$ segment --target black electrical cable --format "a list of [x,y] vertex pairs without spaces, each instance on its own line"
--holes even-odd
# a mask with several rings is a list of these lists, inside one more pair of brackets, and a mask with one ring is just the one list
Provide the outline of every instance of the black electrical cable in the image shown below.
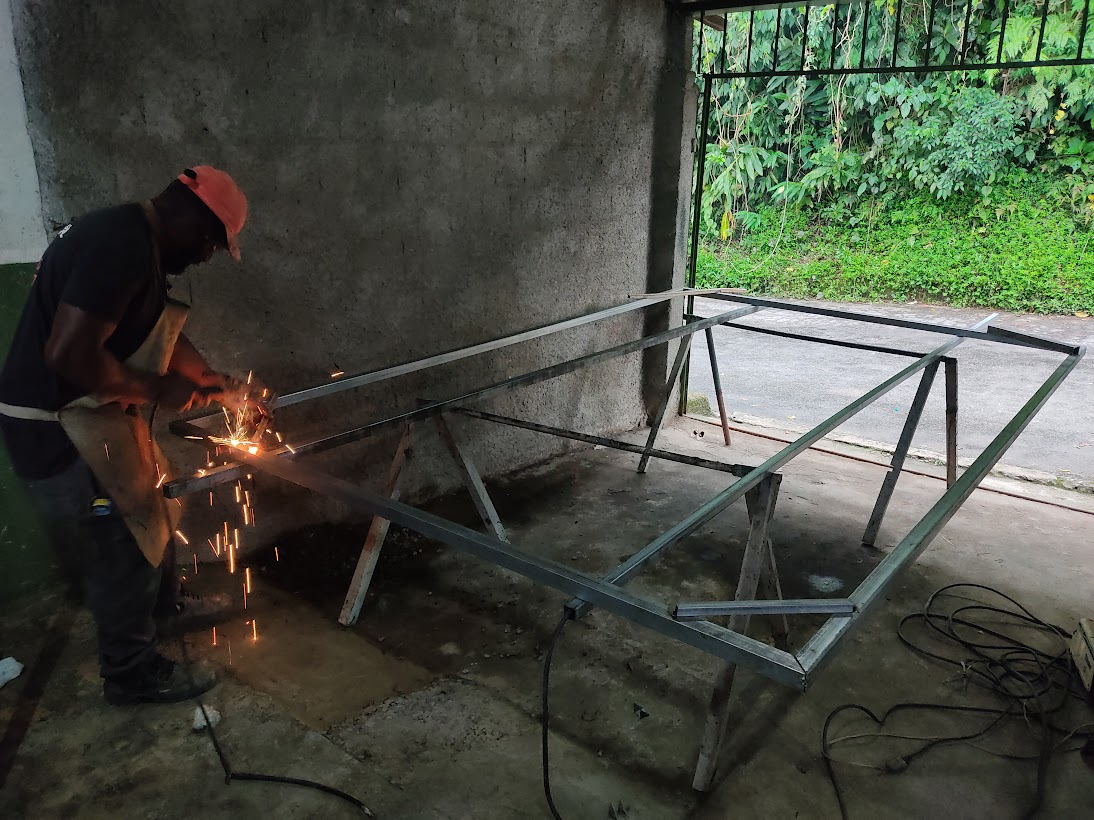
[[[828,737],[835,717],[849,710],[865,713],[880,729],[894,713],[902,711],[932,711],[990,715],[992,719],[977,731],[966,734],[919,739],[928,741],[916,750],[888,761],[880,770],[894,774],[904,771],[913,761],[942,744],[969,742],[985,736],[1012,717],[1028,722],[1033,716],[1040,730],[1037,754],[1027,756],[980,749],[1009,759],[1038,761],[1036,795],[1024,816],[1033,817],[1043,802],[1050,756],[1060,751],[1077,751],[1079,747],[1063,749],[1070,739],[1094,737],[1094,733],[1081,731],[1082,726],[1069,730],[1054,723],[1049,717],[1066,708],[1070,698],[1085,702],[1085,694],[1075,689],[1073,670],[1066,644],[1069,633],[1061,627],[1036,617],[1016,600],[991,587],[982,584],[958,583],[940,588],[927,599],[922,610],[903,617],[896,630],[899,640],[914,652],[938,662],[958,667],[966,681],[980,686],[1004,701],[1004,708],[931,703],[897,703],[879,717],[863,704],[845,704],[829,713],[822,730],[821,745],[827,771],[843,819],[849,818],[845,799],[837,779],[830,753],[833,743]],[[1055,655],[994,626],[976,621],[973,612],[1016,619],[1018,628],[1033,630],[1066,643]],[[937,600],[957,589],[976,590],[1000,597],[1014,607],[994,606],[979,600],[944,613],[936,610]],[[906,635],[906,625],[918,622],[936,638],[964,651],[965,657],[956,658],[923,647]],[[971,630],[977,637],[967,637],[963,630]]]
[[550,639],[544,660],[543,673],[541,709],[542,739],[542,771],[544,791],[547,803],[554,820],[563,820],[554,802],[550,783],[549,760],[549,686],[551,665],[557,642],[567,622],[573,618],[572,610],[567,609],[556,626]]
[[[339,798],[353,805],[369,817],[374,816],[365,804],[355,797],[334,787],[306,779],[257,773],[233,771],[230,762],[219,742],[212,722],[204,704],[199,696],[194,696],[194,700],[201,712],[205,722],[205,726],[225,776],[225,784],[229,785],[234,781],[244,781],[276,783],[313,789]],[[191,685],[195,686],[192,668],[184,636],[180,635],[177,639],[185,670]],[[149,437],[154,447],[154,438],[152,430],[158,403],[152,402],[149,420]]]

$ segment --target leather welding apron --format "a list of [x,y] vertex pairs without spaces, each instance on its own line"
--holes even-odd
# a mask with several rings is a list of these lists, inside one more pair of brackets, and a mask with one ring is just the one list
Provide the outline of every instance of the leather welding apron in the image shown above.
[[[73,401],[57,412],[0,404],[0,413],[17,418],[59,423],[95,476],[103,492],[110,496],[145,557],[154,568],[160,565],[169,539],[177,527],[181,512],[180,505],[166,503],[160,486],[173,477],[171,465],[151,435],[149,425],[135,408],[127,408],[116,402],[103,403],[91,395]],[[165,307],[152,330],[135,353],[124,362],[135,370],[164,375],[187,317],[189,307],[168,297]]]

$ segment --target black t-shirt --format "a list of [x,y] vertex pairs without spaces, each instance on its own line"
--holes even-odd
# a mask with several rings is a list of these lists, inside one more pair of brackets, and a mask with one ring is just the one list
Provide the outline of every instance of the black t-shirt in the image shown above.
[[[104,346],[121,361],[130,357],[150,334],[165,306],[167,291],[165,276],[159,271],[151,228],[141,205],[135,203],[92,212],[65,227],[44,253],[0,376],[0,403],[57,411],[86,392],[47,367],[43,354],[58,306],[62,301],[118,326]],[[16,474],[30,480],[52,477],[73,463],[78,453],[57,422],[17,420],[0,415],[0,424]]]

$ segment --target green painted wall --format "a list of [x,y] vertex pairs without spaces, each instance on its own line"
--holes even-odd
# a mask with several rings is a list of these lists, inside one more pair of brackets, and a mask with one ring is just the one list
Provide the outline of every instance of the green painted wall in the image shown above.
[[[54,577],[55,569],[52,552],[45,533],[21,484],[13,472],[5,450],[0,445],[0,603],[39,588]],[[34,265],[2,265],[0,269],[0,362],[5,357],[33,276]]]

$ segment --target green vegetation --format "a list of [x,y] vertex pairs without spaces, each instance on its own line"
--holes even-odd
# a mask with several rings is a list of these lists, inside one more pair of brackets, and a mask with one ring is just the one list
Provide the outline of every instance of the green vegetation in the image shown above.
[[[1090,312],[1094,307],[1094,250],[1088,247],[1094,209],[1094,74],[1086,66],[991,71],[718,81],[714,84],[701,216],[702,243],[697,286],[746,286],[755,292],[840,299],[922,299],[1025,311]],[[931,64],[955,63],[964,42],[969,62],[993,61],[1000,46],[998,2],[977,3],[967,32],[963,4],[936,7],[932,27],[928,0],[904,0],[896,64],[920,63],[929,50]],[[812,8],[805,52],[807,67],[859,65],[863,13],[870,13],[865,64],[881,67],[892,64],[896,3],[876,0],[865,6],[840,7],[835,39],[832,35],[833,6]],[[779,37],[779,69],[798,68],[805,18],[799,9],[755,13],[752,69],[771,56],[774,37]],[[1040,59],[1074,57],[1084,0],[1050,0]],[[1034,60],[1043,5],[1025,0],[1008,0],[1008,21],[1001,53],[1004,60]],[[724,58],[727,69],[743,69],[749,14],[729,14]],[[722,35],[706,31],[697,41],[704,70],[722,68]]]

